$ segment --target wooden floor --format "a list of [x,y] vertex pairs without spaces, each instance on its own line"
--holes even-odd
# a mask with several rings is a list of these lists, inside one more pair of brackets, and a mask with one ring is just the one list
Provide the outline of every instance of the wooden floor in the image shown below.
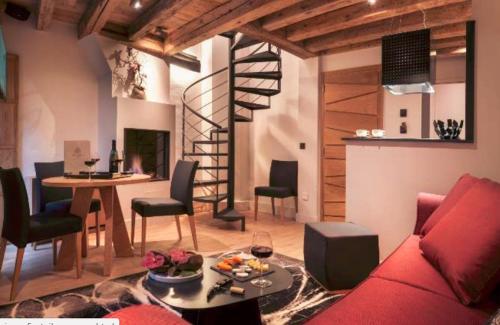
[[[75,271],[61,272],[53,272],[52,265],[51,245],[39,246],[35,252],[31,247],[27,247],[23,264],[19,285],[17,300],[38,297],[99,282],[108,279],[139,272],[145,270],[141,265],[140,246],[136,243],[140,238],[140,219],[136,224],[136,239],[135,256],[131,258],[114,258],[111,277],[102,277],[102,267],[104,231],[101,232],[101,248],[95,248],[95,236],[91,233],[90,238],[89,256],[83,259],[84,263],[84,269],[82,278],[77,280]],[[209,214],[200,215],[196,216],[199,250],[204,256],[244,247],[251,245],[253,231],[267,231],[271,233],[275,251],[285,255],[303,260],[303,246],[304,224],[298,223],[292,220],[280,221],[278,216],[274,217],[265,213],[260,214],[257,223],[253,219],[253,213],[249,211],[246,215],[247,231],[242,233],[239,229],[240,223],[229,223],[212,219]],[[147,250],[152,249],[163,251],[175,246],[193,250],[193,245],[187,217],[183,215],[181,222],[183,238],[179,242],[174,218],[165,217],[155,218],[148,220],[147,236],[148,241]],[[13,271],[15,255],[15,247],[9,244],[0,277],[0,305],[9,303],[8,296],[10,289],[10,281]],[[130,222],[127,226],[130,234]]]

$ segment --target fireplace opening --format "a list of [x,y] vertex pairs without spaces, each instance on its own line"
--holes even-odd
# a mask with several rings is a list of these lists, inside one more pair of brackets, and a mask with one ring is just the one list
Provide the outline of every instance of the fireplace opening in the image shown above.
[[125,170],[135,172],[133,173],[147,174],[151,176],[153,180],[169,180],[169,161],[170,155],[169,151],[170,145],[170,132],[166,131],[162,131],[128,128],[124,128],[124,166]]

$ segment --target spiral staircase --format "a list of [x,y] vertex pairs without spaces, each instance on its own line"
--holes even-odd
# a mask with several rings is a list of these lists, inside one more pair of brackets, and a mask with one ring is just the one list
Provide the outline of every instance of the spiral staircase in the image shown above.
[[[273,45],[233,32],[221,34],[230,40],[228,52],[229,62],[228,66],[202,78],[189,85],[184,91],[182,97],[183,106],[182,115],[182,160],[196,160],[200,162],[195,181],[195,194],[194,201],[212,204],[214,217],[228,222],[241,221],[241,231],[245,231],[245,217],[235,210],[235,166],[236,134],[235,123],[249,123],[253,121],[254,111],[270,109],[272,96],[279,94],[281,90],[281,50]],[[226,201],[226,208],[220,211],[220,204]]]

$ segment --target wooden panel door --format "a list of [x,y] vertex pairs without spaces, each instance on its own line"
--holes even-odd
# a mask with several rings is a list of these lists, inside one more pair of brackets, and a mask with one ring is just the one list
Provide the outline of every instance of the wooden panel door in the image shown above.
[[17,115],[18,93],[18,56],[9,54],[7,56],[7,89],[5,99],[0,101],[0,167],[7,168],[16,167],[17,145]]
[[377,128],[382,128],[383,118],[383,91],[381,85],[381,69],[379,65],[359,68],[327,72],[323,73],[322,124],[323,143],[322,158],[322,210],[323,220],[345,218],[346,186],[346,147],[342,137],[351,137],[355,134],[355,130],[360,128],[371,130]]

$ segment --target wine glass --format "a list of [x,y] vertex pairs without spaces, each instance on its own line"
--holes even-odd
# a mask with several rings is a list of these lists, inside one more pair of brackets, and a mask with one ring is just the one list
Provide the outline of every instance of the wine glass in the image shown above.
[[269,287],[273,283],[268,279],[263,279],[263,264],[262,259],[269,258],[273,253],[273,247],[272,243],[271,236],[268,232],[255,232],[253,235],[253,239],[252,243],[251,250],[252,255],[258,259],[259,263],[260,276],[250,282],[254,285],[258,287],[263,288]]
[[84,163],[88,168],[88,180],[91,181],[92,168],[96,163],[97,161],[95,159],[92,159],[84,161]]

